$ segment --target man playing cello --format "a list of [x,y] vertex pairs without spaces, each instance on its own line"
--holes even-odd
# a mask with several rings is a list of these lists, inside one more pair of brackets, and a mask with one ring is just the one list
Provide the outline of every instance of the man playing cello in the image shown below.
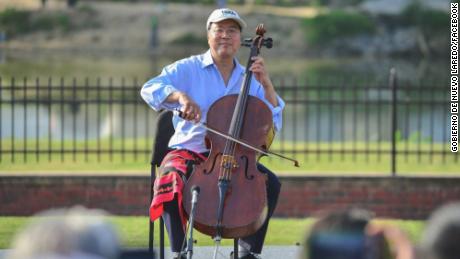
[[[151,205],[150,213],[151,221],[163,216],[167,230],[174,258],[180,258],[185,236],[185,218],[182,206],[182,189],[190,174],[190,163],[198,164],[204,161],[210,152],[205,143],[206,130],[196,123],[206,121],[206,114],[212,104],[221,97],[231,94],[238,94],[246,70],[235,57],[240,47],[241,41],[241,32],[247,25],[233,9],[217,9],[212,12],[207,21],[206,25],[209,50],[203,54],[185,58],[163,68],[161,74],[151,79],[142,86],[141,95],[150,107],[156,110],[164,109],[180,109],[182,118],[175,114],[172,121],[176,131],[169,142],[170,151],[165,157],[160,168],[161,176],[156,179],[154,186],[154,198]],[[267,190],[268,216],[261,228],[255,234],[239,239],[239,258],[260,258],[269,220],[275,209],[281,185],[274,173],[258,163],[257,168],[260,172],[267,175]],[[264,59],[260,57],[254,57],[251,69],[255,80],[251,80],[250,90],[249,94],[263,100],[272,112],[275,131],[280,131],[282,124],[282,111],[284,107],[284,101],[277,95],[265,66]],[[201,197],[201,201],[205,202],[206,197]]]

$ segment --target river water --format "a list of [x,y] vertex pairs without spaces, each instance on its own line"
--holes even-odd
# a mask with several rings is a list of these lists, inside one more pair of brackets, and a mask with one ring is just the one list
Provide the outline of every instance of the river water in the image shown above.
[[[125,137],[150,137],[151,113],[147,106],[134,99],[131,104],[115,104],[99,107],[92,104],[55,104],[51,105],[43,103],[31,104],[15,103],[14,107],[6,101],[11,100],[10,94],[4,88],[1,93],[2,100],[0,116],[1,128],[0,137],[20,139],[26,138],[81,139],[92,139],[106,136]],[[81,86],[86,78],[93,83],[99,77],[104,85],[112,79],[118,85],[124,77],[129,82],[137,82],[138,85],[128,84],[137,91],[145,80],[161,71],[162,67],[181,57],[191,55],[186,51],[168,55],[157,54],[108,52],[102,53],[84,53],[16,51],[0,50],[0,72],[2,87],[11,86],[13,77],[16,85],[23,85],[25,79],[32,88],[39,79],[40,85],[46,85],[50,77],[56,85],[62,77],[68,86],[74,77]],[[265,56],[273,80],[277,86],[340,85],[346,82],[354,82],[358,84],[387,85],[390,67],[396,67],[401,84],[427,85],[436,88],[445,86],[449,74],[448,62],[443,60],[374,58],[325,58],[275,57],[269,54]],[[386,106],[379,112],[376,106],[367,107],[363,105],[342,107],[325,104],[321,106],[292,105],[287,107],[285,115],[285,127],[282,134],[285,139],[304,140],[337,141],[362,139],[367,140],[389,139],[390,110]],[[407,108],[401,116],[402,133],[407,139],[414,135],[436,141],[446,141],[448,136],[448,107],[441,105],[419,106]],[[420,97],[429,99],[432,94],[428,92]],[[245,59],[240,59],[241,63],[245,63]],[[446,89],[446,99],[449,96]],[[286,98],[292,101],[292,96]]]

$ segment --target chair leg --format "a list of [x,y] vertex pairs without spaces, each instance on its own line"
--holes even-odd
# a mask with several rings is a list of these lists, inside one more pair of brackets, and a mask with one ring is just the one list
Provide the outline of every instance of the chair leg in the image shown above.
[[164,228],[165,228],[163,219],[164,218],[160,217],[160,227],[159,225],[160,231],[160,248],[159,246],[160,254],[160,259],[164,259],[165,252],[164,249],[165,245],[164,242]]
[[234,239],[233,254],[233,259],[238,259],[238,238],[236,238]]
[[[149,216],[149,251],[151,255],[151,258],[155,259],[154,258],[154,223],[150,218],[150,214]],[[156,166],[152,163],[151,171],[150,184],[150,200],[149,206],[151,202],[152,202],[154,194],[153,188],[156,175]],[[164,259],[164,244],[165,243],[161,244],[162,240],[164,242],[162,239],[162,233],[160,233],[160,258]],[[162,219],[160,219],[160,231],[164,230],[163,229]]]
[[151,258],[153,258],[154,252],[153,248],[154,244],[154,224],[149,218],[149,252],[151,256]]

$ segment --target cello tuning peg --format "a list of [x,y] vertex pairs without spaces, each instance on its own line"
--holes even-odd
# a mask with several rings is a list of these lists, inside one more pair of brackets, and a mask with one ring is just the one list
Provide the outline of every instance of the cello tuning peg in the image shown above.
[[272,38],[266,38],[268,39],[264,39],[263,45],[265,46],[269,49],[273,47],[273,42]]
[[246,38],[246,40],[245,38],[241,44],[241,46],[251,47],[252,39],[250,38]]

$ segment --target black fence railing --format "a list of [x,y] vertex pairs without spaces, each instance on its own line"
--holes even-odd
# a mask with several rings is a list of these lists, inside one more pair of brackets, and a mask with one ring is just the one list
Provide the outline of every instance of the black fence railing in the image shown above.
[[[398,161],[427,161],[433,163],[458,163],[458,153],[450,153],[450,99],[448,83],[418,84],[399,82],[394,76],[384,84],[338,81],[332,84],[309,82],[299,86],[294,80],[274,80],[279,93],[286,103],[283,129],[278,134],[271,150],[290,155],[305,161],[326,160],[330,162],[347,160],[371,162],[384,160],[391,164],[390,171],[395,175]],[[155,113],[148,108],[138,94],[142,83],[138,80],[65,79],[31,80],[26,78],[6,80],[0,78],[0,163],[23,163],[46,160],[50,161],[71,159],[97,162],[114,159],[124,161],[130,159],[147,161],[150,155]]]

